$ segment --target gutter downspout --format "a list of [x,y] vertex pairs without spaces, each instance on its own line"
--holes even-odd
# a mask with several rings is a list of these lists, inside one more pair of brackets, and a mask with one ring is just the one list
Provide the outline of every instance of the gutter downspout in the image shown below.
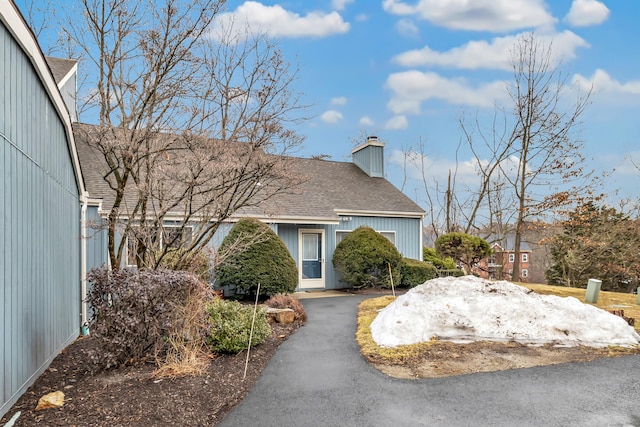
[[82,204],[81,211],[81,334],[84,336],[89,334],[87,317],[86,296],[87,291],[86,268],[87,257],[86,252],[87,247],[86,240],[86,215],[88,200],[88,196],[86,191],[84,191],[80,198]]

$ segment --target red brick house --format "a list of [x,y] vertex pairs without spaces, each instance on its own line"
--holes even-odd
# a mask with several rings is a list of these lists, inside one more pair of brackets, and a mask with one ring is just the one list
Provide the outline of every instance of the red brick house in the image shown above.
[[[492,245],[493,255],[480,261],[476,270],[481,277],[486,278],[505,280],[513,280],[513,265],[515,261],[515,253],[513,249],[513,239],[508,238],[501,242],[494,242]],[[529,282],[530,273],[532,264],[531,255],[532,251],[527,243],[522,241],[520,251],[520,278],[515,280],[525,282]]]

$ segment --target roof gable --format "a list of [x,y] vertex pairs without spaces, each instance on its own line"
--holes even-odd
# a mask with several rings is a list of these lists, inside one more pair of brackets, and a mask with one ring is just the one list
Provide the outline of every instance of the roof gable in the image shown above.
[[[420,217],[424,216],[424,210],[384,178],[372,178],[353,163],[291,157],[287,157],[287,162],[296,176],[302,178],[302,184],[294,190],[279,194],[265,201],[259,207],[243,208],[236,215],[276,218],[286,218],[303,221],[314,220],[319,221],[338,221],[340,212],[358,212],[362,215]],[[102,199],[104,208],[109,210],[113,203],[113,192],[102,178],[106,169],[106,165],[100,153],[88,146],[81,132],[75,132],[81,166],[84,172],[89,196],[93,199]],[[91,125],[77,124],[74,130],[91,128]]]

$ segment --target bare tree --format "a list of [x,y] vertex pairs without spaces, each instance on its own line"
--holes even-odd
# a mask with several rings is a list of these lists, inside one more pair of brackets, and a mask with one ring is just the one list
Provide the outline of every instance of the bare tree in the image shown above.
[[[279,193],[291,190],[301,178],[293,175],[285,155],[302,142],[302,138],[288,127],[301,118],[295,115],[302,107],[292,88],[295,75],[277,47],[266,37],[228,27],[212,33],[212,27],[224,4],[223,0],[169,0],[160,4],[141,0],[81,0],[83,22],[69,19],[65,33],[80,48],[85,59],[83,72],[92,78],[95,89],[86,99],[86,112],[98,118],[96,127],[77,126],[87,142],[104,159],[105,171],[103,177],[114,196],[107,220],[109,258],[113,269],[121,266],[128,239],[118,239],[119,233],[135,243],[136,263],[141,267],[157,267],[173,243],[182,239],[188,226],[191,233],[189,241],[183,243],[185,257],[204,248],[224,221],[241,209],[256,206]],[[163,224],[174,219],[178,230],[167,234]]]
[[[513,278],[518,281],[520,274],[520,248],[527,224],[541,221],[545,215],[600,197],[595,191],[600,182],[594,174],[583,169],[582,146],[578,138],[579,119],[589,102],[590,92],[584,93],[572,89],[552,54],[552,45],[539,41],[532,32],[521,37],[512,49],[513,81],[506,84],[511,103],[506,107],[496,107],[488,128],[483,128],[477,115],[471,122],[464,116],[460,121],[463,138],[456,151],[456,165],[461,151],[466,148],[472,154],[471,161],[478,178],[473,184],[463,184],[458,177],[458,168],[450,172],[445,190],[427,181],[428,165],[424,164],[424,147],[407,155],[422,172],[422,181],[433,221],[437,222],[449,232],[457,231],[502,239],[508,234],[514,234],[515,260]],[[434,230],[438,229],[438,225],[432,224]]]
[[[593,185],[589,179],[592,174],[583,170],[582,146],[577,138],[576,131],[580,124],[579,119],[589,101],[590,93],[569,93],[566,77],[554,61],[551,44],[547,45],[536,39],[534,34],[530,33],[521,37],[511,51],[514,79],[507,87],[512,103],[512,130],[507,141],[509,160],[501,162],[502,173],[513,190],[516,200],[515,233],[513,275],[514,280],[520,280],[520,249],[526,222],[545,213],[574,203]],[[582,181],[588,185],[575,185],[576,181]]]

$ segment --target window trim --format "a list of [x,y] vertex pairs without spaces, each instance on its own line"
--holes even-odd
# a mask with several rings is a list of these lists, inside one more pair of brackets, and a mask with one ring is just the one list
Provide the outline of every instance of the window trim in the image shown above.
[[522,253],[521,255],[521,259],[523,263],[528,263],[529,261],[528,253]]
[[507,262],[514,263],[515,261],[515,254],[513,253],[509,253],[508,255],[508,259],[509,261]]

